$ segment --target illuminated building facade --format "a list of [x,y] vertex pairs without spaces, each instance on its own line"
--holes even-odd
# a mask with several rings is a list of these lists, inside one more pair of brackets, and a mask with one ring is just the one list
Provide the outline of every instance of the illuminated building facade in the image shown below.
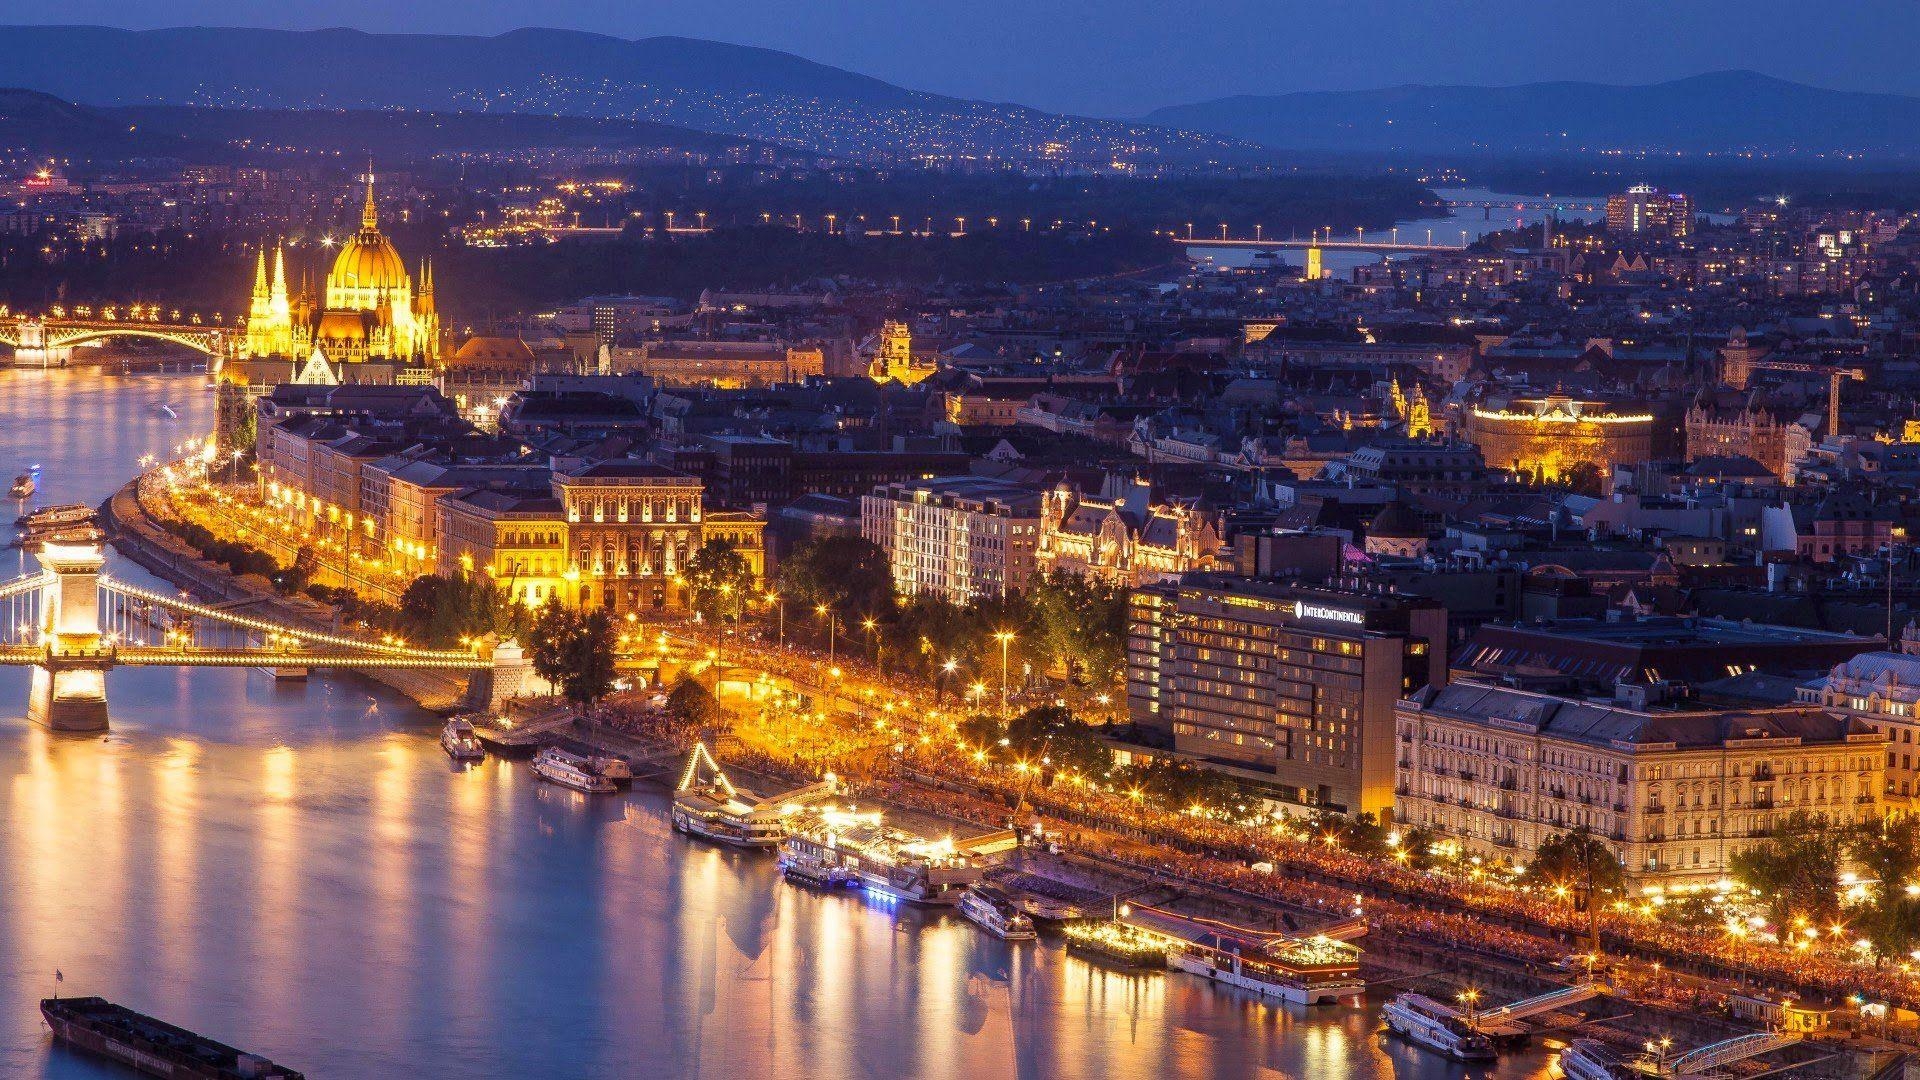
[[1078,573],[1112,584],[1134,587],[1177,577],[1187,571],[1212,568],[1222,542],[1215,515],[1186,506],[1152,503],[1150,484],[1139,478],[1100,498],[1085,498],[1064,484],[1045,494],[1035,563],[1038,570]]
[[[441,356],[441,333],[431,266],[423,260],[417,285],[394,246],[380,228],[370,173],[359,228],[341,247],[323,281],[318,297],[306,286],[296,288],[288,279],[284,248],[275,248],[270,268],[265,250],[259,253],[241,357],[229,367],[228,378],[244,383],[295,381],[280,369],[304,370],[317,352],[331,366],[333,379],[340,382],[422,382],[431,378],[430,368]],[[370,363],[396,369],[359,377],[349,366]]]
[[1843,827],[1877,820],[1881,814],[1886,736],[1861,721],[1827,709],[1802,707],[1745,711],[1686,711],[1544,694],[1472,680],[1417,691],[1399,705],[1395,819],[1403,826],[1431,829],[1466,855],[1525,863],[1548,837],[1584,826],[1618,854],[1629,882],[1644,888],[1711,884],[1728,875],[1732,858],[1800,810]]
[[897,588],[907,594],[929,594],[958,604],[1024,590],[1034,574],[1042,514],[1040,491],[994,479],[964,476],[882,485],[861,499],[862,534],[885,553]]
[[905,321],[888,319],[884,322],[878,336],[869,375],[877,382],[893,381],[912,386],[933,374],[936,369],[934,365],[916,362],[912,349],[911,330]]
[[1784,478],[1788,475],[1787,438],[1789,425],[1770,411],[1749,403],[1736,410],[1713,408],[1696,403],[1685,416],[1686,460],[1690,463],[1707,457],[1736,455],[1752,458],[1776,476]]
[[1389,816],[1393,809],[1395,701],[1417,688],[1446,679],[1447,612],[1439,602],[1371,587],[1313,587],[1220,573],[1195,573],[1173,583],[1137,591],[1129,609],[1128,700],[1134,722],[1168,740],[1177,753],[1264,789],[1281,802],[1307,809]]
[[576,587],[571,599],[583,607],[604,606],[618,613],[675,609],[683,606],[685,587],[679,579],[691,556],[703,543],[703,487],[699,478],[647,462],[610,459],[554,478],[554,491],[562,506],[566,524],[568,557],[566,572]]
[[1474,407],[1465,413],[1464,438],[1479,447],[1488,464],[1556,481],[1579,465],[1591,465],[1607,476],[1616,465],[1633,465],[1652,460],[1655,419],[1652,413],[1620,411],[1605,402],[1576,400],[1559,391],[1540,399],[1515,398],[1503,408]]
[[1646,184],[1639,184],[1622,193],[1612,194],[1607,201],[1607,223],[1609,232],[1667,240],[1686,240],[1692,235],[1694,227],[1694,204],[1690,195],[1668,191]]

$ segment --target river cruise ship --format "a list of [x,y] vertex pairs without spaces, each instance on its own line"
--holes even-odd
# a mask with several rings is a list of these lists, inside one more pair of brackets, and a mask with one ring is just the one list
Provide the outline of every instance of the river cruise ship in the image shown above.
[[1037,936],[1032,921],[1005,892],[993,885],[984,883],[973,886],[962,898],[959,905],[960,912],[967,919],[994,936],[1007,941],[1032,940]]
[[1470,1017],[1451,1006],[1422,994],[1408,992],[1396,996],[1383,1007],[1383,1015],[1391,1031],[1416,1045],[1456,1060],[1473,1062],[1494,1060],[1497,1055],[1492,1041],[1473,1027]]
[[1122,916],[1123,923],[1167,938],[1167,965],[1247,992],[1300,1005],[1334,1004],[1360,997],[1365,991],[1365,982],[1359,977],[1361,950],[1344,938],[1365,933],[1365,921],[1356,918],[1307,936],[1246,928],[1219,921],[1180,914],[1148,906],[1130,906]]
[[540,751],[533,761],[532,768],[536,775],[545,780],[583,793],[594,794],[614,793],[617,789],[614,783],[594,769],[590,760],[579,755],[571,754],[557,748],[550,747]]

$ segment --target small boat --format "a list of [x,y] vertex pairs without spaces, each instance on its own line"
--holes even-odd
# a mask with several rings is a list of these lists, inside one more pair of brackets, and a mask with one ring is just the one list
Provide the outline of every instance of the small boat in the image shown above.
[[960,901],[959,910],[964,917],[994,936],[1006,941],[1033,940],[1036,936],[1033,923],[1004,892],[995,886],[985,883],[974,885]]
[[452,718],[445,723],[440,739],[440,743],[449,756],[457,762],[479,760],[485,758],[485,749],[478,738],[470,721],[463,718]]
[[114,1060],[142,1074],[179,1080],[304,1080],[303,1074],[268,1060],[114,1004],[99,997],[55,998],[40,1001],[42,1015],[56,1038],[75,1047]]
[[589,764],[595,772],[618,786],[630,785],[635,777],[629,763],[624,757],[608,754],[592,756],[589,760]]
[[553,783],[585,793],[594,794],[614,793],[617,789],[613,782],[592,769],[590,760],[549,746],[538,753],[533,760],[532,769],[539,777]]
[[1491,1040],[1473,1028],[1468,1018],[1458,1010],[1425,995],[1410,992],[1400,994],[1386,1004],[1382,1011],[1389,1029],[1416,1045],[1459,1061],[1481,1062],[1495,1060],[1497,1055]]
[[156,404],[155,409],[156,414],[162,418],[167,419],[178,419],[179,415],[171,404],[165,402]]
[[37,482],[31,472],[23,472],[15,477],[9,489],[9,495],[17,500],[24,500],[33,496],[37,490]]

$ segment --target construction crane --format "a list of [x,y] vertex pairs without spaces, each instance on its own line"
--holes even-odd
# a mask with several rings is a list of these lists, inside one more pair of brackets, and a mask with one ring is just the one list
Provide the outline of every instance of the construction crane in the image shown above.
[[1840,387],[1843,380],[1866,381],[1866,371],[1856,367],[1842,367],[1786,361],[1759,360],[1751,364],[1751,369],[1796,373],[1825,374],[1829,381],[1829,391],[1827,401],[1827,421],[1825,435],[1829,437],[1838,433],[1839,423]]

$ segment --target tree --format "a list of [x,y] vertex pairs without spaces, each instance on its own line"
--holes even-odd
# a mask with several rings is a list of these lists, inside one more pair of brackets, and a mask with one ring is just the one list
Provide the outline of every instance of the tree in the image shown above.
[[1050,667],[1072,678],[1098,684],[1116,683],[1124,668],[1127,615],[1127,592],[1113,585],[1075,573],[1052,571],[1040,578],[1027,598],[1042,654]]
[[1866,940],[1872,945],[1877,962],[1909,953],[1920,941],[1920,898],[1909,894],[1907,890],[1920,882],[1920,818],[1907,815],[1860,830],[1849,846],[1849,854],[1863,877],[1873,882],[1866,913],[1856,920]]
[[615,636],[611,619],[602,608],[584,614],[551,599],[541,609],[530,630],[528,648],[530,662],[536,674],[557,687],[567,700],[577,705],[590,705],[610,692],[615,674],[614,646]]
[[1561,476],[1561,483],[1575,493],[1596,497],[1604,497],[1606,493],[1607,475],[1598,464],[1587,461],[1579,461],[1571,465]]
[[563,694],[576,705],[591,705],[611,692],[616,673],[615,660],[615,634],[611,618],[604,609],[595,609],[579,620],[578,629],[569,646],[570,669],[563,679]]
[[683,574],[692,593],[695,610],[708,619],[729,618],[737,621],[753,590],[754,578],[749,562],[728,541],[707,541],[688,558]]
[[1598,898],[1620,892],[1625,886],[1624,872],[1618,857],[1603,840],[1583,826],[1547,838],[1539,846],[1522,877],[1527,883],[1570,894],[1579,906],[1592,906]]
[[718,705],[712,694],[693,676],[683,676],[669,694],[666,704],[667,711],[691,728],[709,727],[719,715]]
[[1796,924],[1796,918],[1816,924],[1829,923],[1838,913],[1839,877],[1844,837],[1823,820],[1798,810],[1781,823],[1766,840],[1738,852],[1729,860],[1733,878],[1759,894],[1777,931],[1784,938]]
[[547,601],[540,609],[529,630],[527,647],[529,660],[535,673],[550,684],[557,687],[563,685],[571,660],[569,644],[580,630],[579,615],[555,598]]
[[894,606],[892,573],[884,552],[868,540],[849,536],[826,536],[804,543],[780,563],[781,592],[809,605],[825,604],[834,608],[842,619],[851,620],[869,615],[877,617],[890,613]]
[[1053,771],[1070,770],[1084,775],[1103,776],[1112,768],[1112,753],[1091,726],[1081,721],[1069,710],[1058,706],[1048,705],[1028,709],[1010,721],[1005,735],[1012,749],[1022,757]]

